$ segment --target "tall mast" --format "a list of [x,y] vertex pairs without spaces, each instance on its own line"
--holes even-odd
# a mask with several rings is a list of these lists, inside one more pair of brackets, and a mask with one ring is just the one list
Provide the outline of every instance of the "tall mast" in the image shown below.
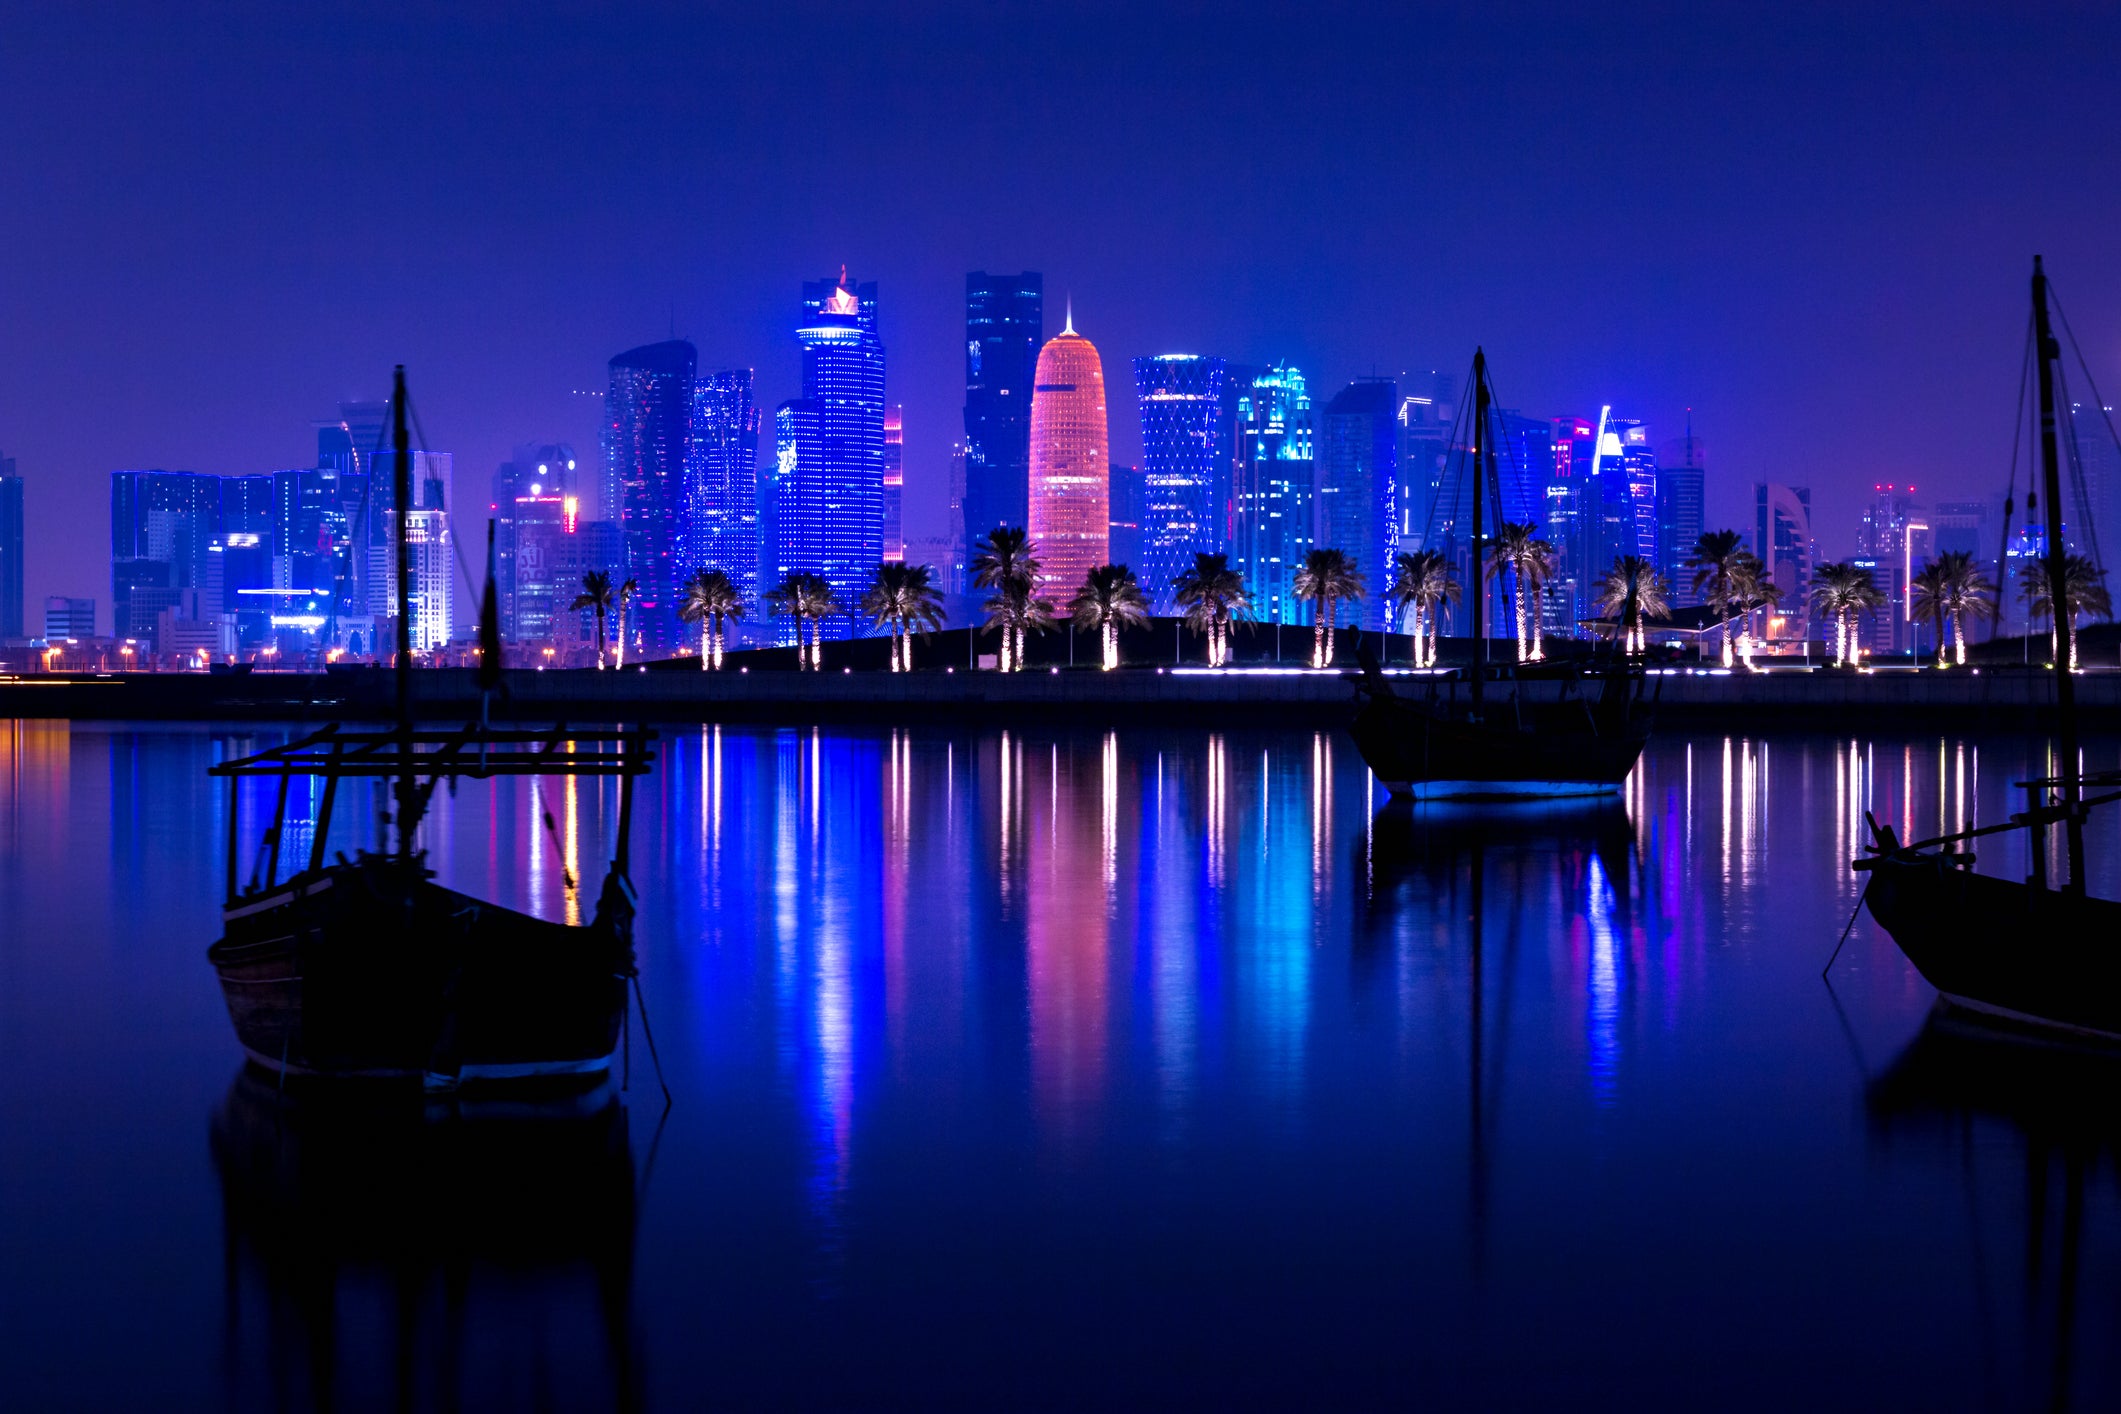
[[412,850],[413,798],[417,788],[412,766],[410,693],[412,644],[410,620],[409,507],[411,484],[404,367],[395,367],[392,402],[392,442],[394,454],[394,482],[396,570],[396,695],[401,769],[397,781],[399,840],[400,854],[410,856]]
[[1482,699],[1488,652],[1484,619],[1484,577],[1482,561],[1484,487],[1483,466],[1490,397],[1483,350],[1476,346],[1473,370],[1475,388],[1475,416],[1471,449],[1473,469],[1471,583],[1466,587],[1472,606],[1471,624],[1475,652],[1470,695],[1477,708]]
[[2046,569],[2051,615],[2055,630],[2055,665],[2062,788],[2068,860],[2067,891],[2081,895],[2085,888],[2082,823],[2079,811],[2078,735],[2070,660],[2074,634],[2065,594],[2066,557],[2063,534],[2056,413],[2052,365],[2061,352],[2051,333],[2046,280],[2041,259],[2036,254],[2032,282],[2039,394],[2043,492],[2046,503]]

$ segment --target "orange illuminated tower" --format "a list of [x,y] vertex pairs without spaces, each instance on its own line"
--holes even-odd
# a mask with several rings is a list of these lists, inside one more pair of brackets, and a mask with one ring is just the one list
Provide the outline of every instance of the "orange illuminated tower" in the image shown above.
[[1038,551],[1045,595],[1063,603],[1083,582],[1091,569],[1109,562],[1109,457],[1106,402],[1101,362],[1095,346],[1072,329],[1072,310],[1063,333],[1046,343],[1038,356],[1031,409],[1028,532]]

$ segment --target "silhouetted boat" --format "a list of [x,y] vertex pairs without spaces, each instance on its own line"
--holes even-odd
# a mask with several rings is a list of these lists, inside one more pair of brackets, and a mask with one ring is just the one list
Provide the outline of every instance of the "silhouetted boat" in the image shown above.
[[[2029,793],[2028,808],[2005,823],[1903,844],[1892,829],[1870,821],[1873,840],[1851,867],[1869,873],[1862,899],[1872,916],[1948,1004],[2013,1024],[2121,1041],[2121,957],[2113,942],[2121,927],[2121,903],[2088,896],[2082,827],[2089,808],[2121,799],[2121,789],[2086,800],[2084,786],[2121,786],[2121,772],[2082,776],[2070,648],[2075,629],[2067,612],[2055,614],[2058,775],[2020,783]],[[2049,584],[2062,584],[2065,549],[2053,365],[2060,351],[2051,331],[2046,276],[2036,256],[2032,285]],[[1954,847],[1980,837],[2018,830],[2032,831],[2033,876],[2021,881],[1974,874],[1975,854]],[[2057,887],[2049,887],[2046,866],[2047,831],[2059,822],[2066,833],[2067,878]]]
[[[635,895],[627,872],[634,778],[650,770],[652,735],[644,730],[496,731],[479,722],[454,730],[415,730],[410,715],[409,577],[404,534],[409,482],[403,368],[393,391],[398,523],[398,723],[392,730],[345,731],[334,725],[294,742],[216,766],[211,773],[228,779],[227,892],[223,937],[209,949],[238,1038],[252,1061],[283,1074],[421,1080],[443,1090],[465,1081],[518,1080],[605,1071],[618,1045],[631,990],[638,997],[633,938]],[[589,923],[579,926],[545,920],[469,897],[435,882],[416,837],[433,792],[445,779],[570,775],[620,778],[616,847]],[[360,777],[393,781],[397,848],[325,858],[339,782]],[[239,882],[239,784],[255,776],[277,779],[276,806],[248,884]],[[280,870],[289,786],[297,775],[321,779],[322,793],[306,862],[283,880]],[[483,663],[498,664],[500,645],[489,614],[482,614]]]
[[[1349,732],[1374,775],[1396,796],[1430,799],[1497,799],[1597,795],[1619,791],[1649,739],[1653,710],[1642,667],[1617,654],[1590,670],[1567,664],[1519,664],[1502,670],[1490,665],[1479,585],[1468,592],[1475,660],[1468,670],[1393,683],[1366,645],[1357,648],[1361,671],[1352,677],[1360,702]],[[1469,459],[1472,469],[1472,564],[1476,581],[1482,575],[1483,513],[1494,478],[1494,449],[1489,427],[1492,392],[1482,351],[1476,350],[1473,371],[1475,409]]]

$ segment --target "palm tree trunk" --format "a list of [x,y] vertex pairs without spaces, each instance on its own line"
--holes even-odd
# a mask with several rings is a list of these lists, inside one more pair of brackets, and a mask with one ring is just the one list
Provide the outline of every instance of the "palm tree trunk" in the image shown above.
[[1314,646],[1311,667],[1317,669],[1323,667],[1326,652],[1325,643],[1326,625],[1322,606],[1314,606]]
[[1542,617],[1536,598],[1530,613],[1531,631],[1531,644],[1530,661],[1543,661],[1542,630]]
[[[1952,617],[1955,659],[1958,665],[1964,665],[1966,657],[1963,616],[1955,611]],[[1940,631],[1940,663],[1942,659],[1941,629]]]
[[1323,656],[1320,667],[1329,667],[1333,663],[1335,634],[1334,609],[1338,606],[1329,602],[1326,608]]
[[1525,662],[1528,658],[1527,615],[1522,576],[1520,574],[1515,595],[1515,615],[1517,640],[1518,662]]
[[603,670],[605,666],[606,640],[605,627],[605,611],[600,606],[596,610],[597,636],[597,670]]

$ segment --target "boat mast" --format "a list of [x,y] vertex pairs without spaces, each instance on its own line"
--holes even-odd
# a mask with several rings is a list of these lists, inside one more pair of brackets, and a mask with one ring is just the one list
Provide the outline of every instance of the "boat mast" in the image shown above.
[[1476,346],[1473,370],[1475,389],[1475,415],[1471,448],[1473,470],[1471,583],[1466,587],[1472,606],[1471,625],[1475,651],[1471,683],[1471,696],[1476,712],[1482,702],[1488,655],[1484,616],[1484,579],[1482,561],[1484,483],[1481,471],[1489,411],[1489,387],[1485,369],[1484,351]]
[[408,858],[412,851],[413,799],[417,786],[412,767],[411,716],[410,705],[412,640],[410,620],[409,507],[411,484],[404,366],[395,366],[392,402],[392,441],[394,456],[394,479],[396,574],[396,696],[400,765],[396,791],[398,799],[399,853]]
[[2052,364],[2061,354],[2050,327],[2046,278],[2041,258],[2036,255],[2032,278],[2043,476],[2042,491],[2046,501],[2046,572],[2055,640],[2055,665],[2062,789],[2068,862],[2066,891],[2081,895],[2085,889],[2082,821],[2079,804],[2078,735],[2070,661],[2074,632],[2065,595],[2066,556],[2063,535],[2056,412]]

